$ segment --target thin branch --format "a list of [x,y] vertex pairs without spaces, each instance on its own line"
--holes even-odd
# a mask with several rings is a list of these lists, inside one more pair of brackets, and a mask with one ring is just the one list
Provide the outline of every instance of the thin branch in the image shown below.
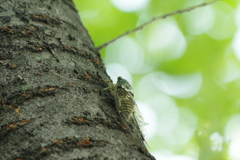
[[123,34],[105,43],[98,47],[96,47],[96,51],[97,49],[98,51],[110,44],[117,40],[118,39],[124,36],[132,33],[142,29],[154,21],[160,19],[164,19],[170,16],[176,15],[179,14],[186,12],[188,12],[195,9],[205,6],[215,3],[215,2],[219,0],[213,0],[213,1],[205,3],[197,4],[199,5],[192,6],[188,8],[180,10],[166,14],[161,16],[155,17],[149,21],[141,25],[136,28],[126,32]]

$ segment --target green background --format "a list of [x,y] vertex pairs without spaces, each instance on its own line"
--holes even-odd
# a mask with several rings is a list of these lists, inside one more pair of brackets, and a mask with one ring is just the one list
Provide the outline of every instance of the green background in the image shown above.
[[[135,92],[135,98],[141,111],[146,124],[144,128],[150,152],[158,159],[183,160],[240,160],[240,100],[239,96],[240,90],[240,34],[239,30],[240,22],[240,2],[236,0],[222,0],[211,5],[188,12],[155,21],[143,29],[122,38],[104,48],[100,52],[105,63],[109,74],[116,83],[117,75],[126,78],[131,83]],[[192,0],[147,0],[143,6],[136,9],[129,9],[127,5],[121,8],[110,0],[74,0],[82,21],[89,33],[96,47],[150,20],[154,17],[202,3],[204,1]]]

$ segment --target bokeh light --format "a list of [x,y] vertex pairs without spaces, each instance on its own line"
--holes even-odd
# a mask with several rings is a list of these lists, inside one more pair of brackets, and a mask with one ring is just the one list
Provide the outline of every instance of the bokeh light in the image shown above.
[[191,14],[184,14],[183,17],[184,18],[183,20],[187,29],[188,34],[193,35],[198,35],[204,33],[205,33],[211,29],[213,25],[215,20],[214,16],[214,12],[211,6],[205,6],[207,7],[197,9],[192,11]]
[[115,7],[124,12],[131,12],[136,11],[141,9],[147,5],[149,0],[111,0],[112,3]]
[[233,160],[237,159],[236,160],[240,159],[239,149],[240,147],[240,136],[239,138],[240,132],[240,114],[236,114],[232,116],[229,119],[225,129],[225,138],[226,140],[229,144],[229,154]]
[[[124,37],[109,45],[100,52],[107,68],[107,72],[116,84],[117,77],[121,76],[130,82],[135,92],[135,98],[144,119],[146,137],[150,152],[159,160],[240,160],[240,125],[240,58],[240,2],[235,0],[222,0],[211,5],[178,15],[153,22],[143,29]],[[172,0],[168,1],[162,0],[104,0],[100,1],[88,0],[79,1],[75,0],[79,10],[82,21],[89,32],[96,46],[102,44],[111,39],[144,23],[157,16],[202,3],[202,0]]]

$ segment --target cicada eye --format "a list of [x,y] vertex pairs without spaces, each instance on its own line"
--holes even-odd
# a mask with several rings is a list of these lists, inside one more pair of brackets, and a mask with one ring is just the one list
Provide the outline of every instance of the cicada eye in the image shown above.
[[119,76],[118,79],[118,81],[123,81],[124,79],[123,78]]

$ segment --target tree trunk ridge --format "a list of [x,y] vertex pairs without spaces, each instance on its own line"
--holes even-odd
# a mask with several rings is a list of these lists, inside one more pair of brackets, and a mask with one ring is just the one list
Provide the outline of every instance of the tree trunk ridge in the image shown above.
[[1,1],[0,6],[0,38],[1,36],[0,45],[0,159],[5,160],[16,159],[20,160],[37,159],[82,159],[152,159],[148,151],[144,149],[143,145],[132,138],[131,134],[122,127],[117,113],[114,107],[114,100],[108,91],[98,91],[108,86],[107,82],[103,81],[109,79],[99,53],[95,50],[94,46],[86,30],[80,21],[76,9],[71,1],[63,0],[52,0],[48,1],[34,0],[29,1],[27,0],[18,1]]

